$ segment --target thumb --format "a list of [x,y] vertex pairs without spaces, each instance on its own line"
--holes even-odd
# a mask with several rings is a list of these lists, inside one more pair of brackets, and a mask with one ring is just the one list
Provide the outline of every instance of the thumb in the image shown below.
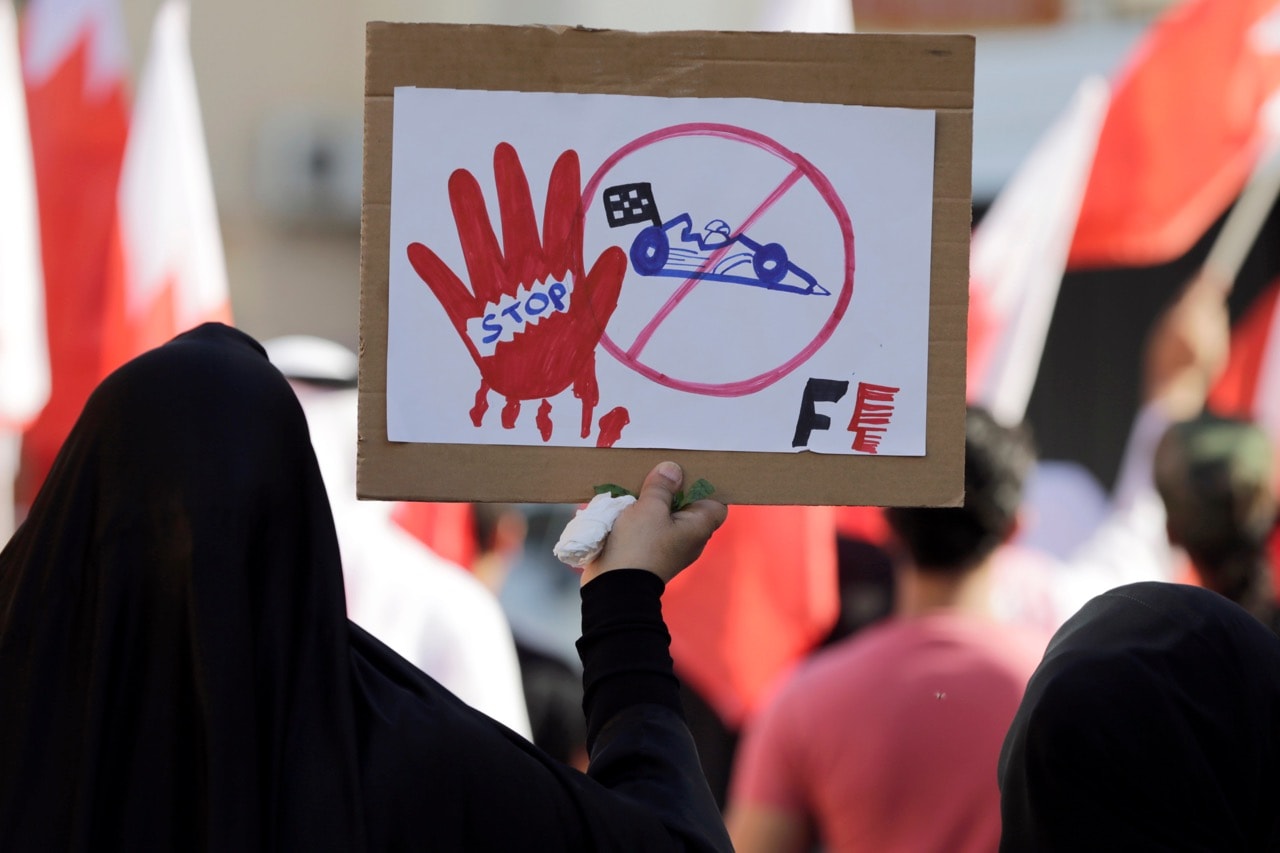
[[669,514],[673,498],[683,482],[683,471],[677,463],[670,461],[664,461],[655,466],[646,477],[639,494],[638,502],[652,505],[657,503]]

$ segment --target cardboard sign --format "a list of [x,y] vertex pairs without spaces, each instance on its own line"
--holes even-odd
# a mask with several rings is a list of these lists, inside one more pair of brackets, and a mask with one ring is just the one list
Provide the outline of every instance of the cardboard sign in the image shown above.
[[656,461],[673,457],[730,503],[951,505],[962,499],[965,318],[968,256],[973,43],[969,37],[711,33],[637,34],[572,28],[369,24],[368,28],[364,224],[362,236],[360,494],[368,498],[579,502],[603,481],[635,486]]

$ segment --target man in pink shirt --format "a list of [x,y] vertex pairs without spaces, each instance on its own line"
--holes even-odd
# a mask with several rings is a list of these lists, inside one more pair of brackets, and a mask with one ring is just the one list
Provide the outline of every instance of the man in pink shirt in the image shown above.
[[888,521],[903,549],[895,567],[897,606],[893,617],[818,655],[802,666],[746,731],[731,790],[727,821],[738,853],[804,851],[817,842],[829,851],[994,851],[999,844],[1000,820],[996,767],[1002,741],[1048,638],[995,620],[987,612],[991,554],[1014,533],[1024,479],[1035,457],[1026,433],[997,425],[984,410],[971,409],[966,420],[966,500],[964,508],[889,510]]

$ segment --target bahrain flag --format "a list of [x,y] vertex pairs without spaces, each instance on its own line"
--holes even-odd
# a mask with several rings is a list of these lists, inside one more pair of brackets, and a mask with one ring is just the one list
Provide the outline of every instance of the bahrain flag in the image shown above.
[[1144,37],[1113,84],[1112,104],[1104,122],[1068,262],[1069,268],[1147,266],[1168,262],[1186,253],[1234,201],[1274,132],[1280,79],[1280,0],[1185,0],[1162,16]]
[[156,14],[148,56],[139,82],[117,197],[117,215],[106,289],[101,370],[106,373],[135,356],[204,321],[231,322],[225,262],[193,70],[188,44],[189,8],[183,0],[166,0]]
[[116,0],[29,0],[22,19],[21,40],[32,159],[38,203],[51,386],[48,402],[24,434],[22,479],[18,490],[19,502],[29,504],[87,398],[100,379],[100,353],[106,276],[119,177],[127,130],[126,51],[123,26]]

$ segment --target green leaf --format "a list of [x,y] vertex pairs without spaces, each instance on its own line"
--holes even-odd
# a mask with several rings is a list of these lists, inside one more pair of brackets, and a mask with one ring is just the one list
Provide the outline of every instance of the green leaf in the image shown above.
[[615,498],[625,495],[636,497],[635,493],[621,486],[610,483],[595,485],[593,492],[597,495],[602,494],[608,494]]
[[[694,502],[708,497],[715,492],[715,487],[705,479],[699,479],[693,483],[688,492],[678,491],[673,495],[671,506],[673,512],[682,510]],[[634,492],[616,484],[608,483],[594,486],[593,491],[595,495],[608,494],[614,497],[629,495],[633,497],[638,497]]]
[[690,488],[687,497],[687,503],[693,503],[711,496],[715,492],[715,488],[708,480],[699,478]]
[[692,484],[687,493],[683,491],[677,491],[673,497],[672,504],[672,511],[679,511],[696,502],[708,497],[715,492],[715,488],[709,481],[700,478]]

